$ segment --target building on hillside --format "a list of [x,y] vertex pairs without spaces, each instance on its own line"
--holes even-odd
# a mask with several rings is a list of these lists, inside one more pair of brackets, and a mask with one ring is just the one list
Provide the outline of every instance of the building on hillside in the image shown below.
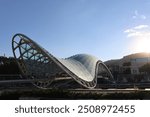
[[146,64],[149,63],[150,63],[150,54],[148,53],[135,53],[137,54],[133,54],[126,56],[125,55],[122,59],[114,60],[106,61],[105,64],[109,67],[112,72],[112,73],[127,74],[140,74],[140,70],[139,72],[140,67],[141,67]]
[[150,58],[149,57],[146,57],[142,58],[133,58],[129,61],[131,61],[131,73],[134,74],[140,74],[139,68],[148,63],[150,63]]

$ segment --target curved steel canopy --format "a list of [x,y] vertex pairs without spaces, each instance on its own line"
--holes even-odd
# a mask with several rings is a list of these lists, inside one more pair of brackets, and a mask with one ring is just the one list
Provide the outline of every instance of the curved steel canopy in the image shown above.
[[63,72],[67,73],[70,76],[77,82],[83,86],[87,88],[93,88],[95,87],[97,83],[97,79],[100,75],[101,79],[102,77],[106,77],[106,73],[107,75],[108,79],[113,81],[113,79],[112,75],[104,63],[96,58],[90,55],[84,54],[80,54],[64,59],[60,59],[55,57],[35,42],[26,36],[22,34],[15,34],[12,40],[12,48],[14,56],[15,57],[22,72],[22,74],[34,79],[35,79],[34,83],[37,87],[44,88],[45,88],[50,85],[50,84],[54,79],[56,74]]

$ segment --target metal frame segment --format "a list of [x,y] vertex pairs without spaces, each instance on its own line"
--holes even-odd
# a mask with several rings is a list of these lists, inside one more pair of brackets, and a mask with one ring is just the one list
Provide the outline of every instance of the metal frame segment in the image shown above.
[[[27,67],[25,61],[28,60],[32,60],[32,57],[34,57],[33,61],[39,61],[40,59],[40,62],[47,64],[52,62],[56,64],[61,70],[65,72],[70,76],[77,82],[83,86],[83,87],[88,88],[94,88],[96,86],[97,82],[97,76],[99,67],[99,64],[102,64],[105,68],[109,75],[110,73],[111,80],[113,80],[112,74],[111,74],[109,70],[106,66],[107,65],[103,64],[99,59],[97,62],[95,68],[95,73],[92,81],[86,81],[82,79],[82,78],[78,76],[72,71],[71,71],[60,61],[43,48],[40,46],[35,42],[26,36],[22,34],[16,34],[12,39],[12,48],[14,56],[16,59],[19,66],[21,70],[23,75],[28,76],[30,78],[34,78],[29,72]],[[56,77],[49,77],[47,78],[36,79],[35,77],[36,81],[32,83],[39,88],[45,88],[49,86],[54,79]],[[26,44],[26,47],[24,52],[22,52],[21,48],[23,44]],[[33,49],[33,53],[28,52]],[[19,50],[19,53],[16,53],[17,50]],[[27,48],[27,45],[31,47],[29,48]],[[64,60],[69,60],[69,58]],[[39,54],[38,58],[37,56],[35,55],[38,55]],[[35,50],[36,52],[35,54],[34,52]],[[27,56],[24,55],[27,54]],[[28,55],[31,54],[31,56]],[[37,57],[37,59],[35,58]],[[26,58],[26,60],[24,59]],[[17,38],[18,37],[20,38]],[[18,39],[20,40],[17,40]],[[41,60],[42,59],[44,60]]]

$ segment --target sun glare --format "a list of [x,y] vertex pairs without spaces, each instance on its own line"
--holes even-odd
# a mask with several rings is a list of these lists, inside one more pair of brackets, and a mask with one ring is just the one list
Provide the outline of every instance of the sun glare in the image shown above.
[[138,52],[145,52],[150,53],[150,39],[146,38],[142,38],[144,39],[140,39],[136,40],[135,45],[135,50]]
[[127,37],[131,39],[130,42],[131,42],[129,46],[130,46],[131,52],[145,52],[150,53],[150,26],[148,25],[139,25],[128,29],[124,31],[127,35]]

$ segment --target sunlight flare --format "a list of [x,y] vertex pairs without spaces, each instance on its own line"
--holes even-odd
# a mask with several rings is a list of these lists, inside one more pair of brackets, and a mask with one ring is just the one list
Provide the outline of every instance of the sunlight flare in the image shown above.
[[127,35],[128,38],[132,39],[132,45],[130,45],[130,47],[132,50],[132,52],[148,52],[149,54],[150,50],[150,26],[148,25],[140,25],[136,26],[132,28],[128,29],[124,31]]

